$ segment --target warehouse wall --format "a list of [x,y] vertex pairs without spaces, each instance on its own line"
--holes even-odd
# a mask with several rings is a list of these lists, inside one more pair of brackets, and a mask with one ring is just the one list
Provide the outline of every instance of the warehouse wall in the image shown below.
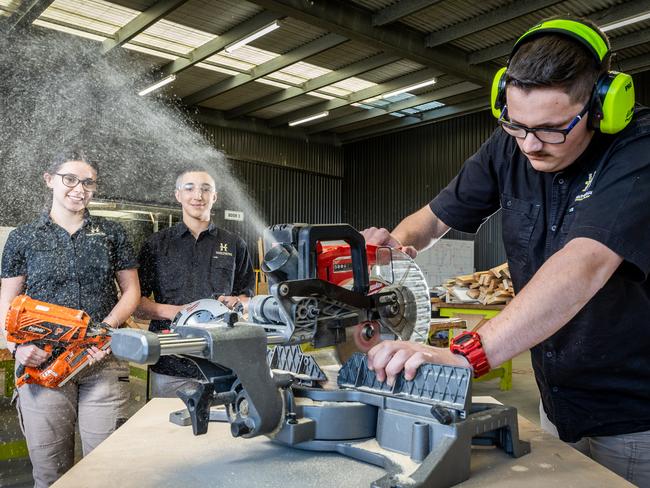
[[[372,225],[393,228],[406,215],[420,208],[434,197],[455,176],[465,159],[475,152],[496,127],[496,122],[488,111],[473,114],[396,133],[365,140],[346,146],[346,164],[343,191],[343,220],[361,229]],[[501,238],[501,216],[497,214],[481,227],[475,238],[475,267],[480,270],[492,267],[506,260]],[[650,71],[634,74],[636,97],[639,103],[650,106]],[[460,239],[474,239],[473,235],[452,231],[445,237]]]
[[[392,228],[406,215],[420,208],[428,202],[455,176],[465,159],[475,152],[496,126],[494,118],[486,111],[362,141],[346,146],[346,169],[343,192],[343,218],[360,229],[371,225]],[[484,269],[505,261],[505,255],[500,237],[501,227],[499,214],[482,226],[475,240],[475,268]],[[474,239],[473,235],[452,231],[445,237],[457,239]]]
[[[341,222],[341,193],[344,168],[343,149],[332,146],[256,134],[210,126],[206,128],[206,137],[213,145],[226,153],[234,176],[246,188],[251,199],[255,202],[258,212],[266,224],[297,222],[320,223]],[[238,210],[238,201],[225,195],[216,205],[215,219],[218,224],[241,235],[246,240],[254,255],[258,230],[238,222],[223,220],[223,209]]]

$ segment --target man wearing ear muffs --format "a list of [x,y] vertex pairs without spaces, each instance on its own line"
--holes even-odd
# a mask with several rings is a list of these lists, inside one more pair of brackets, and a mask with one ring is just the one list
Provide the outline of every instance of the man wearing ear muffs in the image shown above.
[[363,232],[368,242],[402,247],[412,254],[431,245],[451,228],[474,234],[485,220],[501,208],[504,242],[511,274],[517,295],[505,309],[477,332],[467,332],[455,337],[449,350],[408,342],[383,341],[369,352],[369,366],[390,383],[403,369],[410,380],[421,363],[428,362],[472,367],[476,377],[529,348],[541,397],[542,426],[638,486],[650,487],[650,236],[650,110],[635,105],[631,76],[610,70],[610,45],[605,35],[591,22],[555,17],[532,28],[516,41],[507,66],[497,73],[493,82],[491,107],[499,126],[488,140],[464,164],[458,175],[426,206],[403,220],[392,232],[374,227]]

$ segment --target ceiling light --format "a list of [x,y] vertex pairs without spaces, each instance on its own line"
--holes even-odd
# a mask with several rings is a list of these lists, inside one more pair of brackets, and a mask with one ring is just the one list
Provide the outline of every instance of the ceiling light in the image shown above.
[[302,124],[318,119],[329,116],[329,114],[328,110],[324,112],[320,113],[301,119],[299,119],[289,122],[288,126],[294,126]]
[[612,30],[635,23],[650,19],[650,12],[646,12],[646,13],[635,16],[627,19],[612,23],[601,26],[601,31],[606,32]]
[[407,92],[435,84],[438,81],[434,78],[417,84],[412,85],[393,91],[381,95],[381,98],[385,99]]
[[143,90],[138,93],[139,96],[143,96],[164,86],[172,82],[176,79],[176,75],[171,75],[161,80],[155,84]]
[[277,21],[274,22],[247,36],[242,39],[231,44],[225,47],[224,50],[227,53],[231,53],[237,49],[279,28],[281,24]]

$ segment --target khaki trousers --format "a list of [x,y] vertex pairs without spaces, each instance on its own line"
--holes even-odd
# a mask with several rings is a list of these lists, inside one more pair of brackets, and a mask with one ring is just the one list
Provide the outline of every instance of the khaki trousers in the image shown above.
[[[575,443],[567,443],[571,446],[640,488],[650,488],[650,431],[610,436],[603,436],[585,437]],[[540,401],[540,423],[542,428],[554,436],[559,437],[557,429],[547,416]]]
[[87,368],[77,376],[60,388],[47,388],[32,384],[25,384],[17,390],[17,407],[22,429],[26,439],[36,488],[47,488],[74,465],[75,425],[78,423],[84,457],[126,420],[127,414],[129,371],[127,363],[110,356],[103,361]]

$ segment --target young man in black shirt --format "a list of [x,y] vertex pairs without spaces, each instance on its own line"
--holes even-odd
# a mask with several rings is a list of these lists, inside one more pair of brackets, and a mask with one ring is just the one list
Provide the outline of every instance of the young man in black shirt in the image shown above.
[[[142,298],[137,313],[139,317],[152,319],[149,329],[156,332],[169,328],[171,321],[184,306],[194,301],[205,298],[217,298],[232,309],[239,303],[245,304],[254,291],[254,274],[250,257],[245,243],[241,238],[223,229],[217,228],[210,220],[212,207],[217,199],[214,179],[206,171],[184,171],[177,177],[175,195],[182,208],[182,222],[154,234],[144,244],[140,253],[140,278]],[[192,361],[174,356],[164,356],[151,369],[151,391],[153,397],[174,397],[178,389],[200,377],[198,369]]]
[[476,332],[457,337],[450,350],[406,342],[383,342],[369,352],[369,363],[380,379],[391,382],[402,369],[410,379],[423,361],[472,367],[476,376],[530,348],[543,406],[542,424],[601,463],[639,486],[650,486],[650,282],[650,110],[634,106],[630,76],[609,71],[609,43],[604,34],[593,25],[568,19],[552,19],[532,28],[516,42],[506,70],[496,75],[491,107],[500,125],[445,189],[425,207],[406,218],[392,231],[372,228],[365,231],[367,241],[403,247],[410,253],[429,247],[450,228],[474,233],[487,218],[501,208],[503,223],[503,239],[517,296],[501,313]]

